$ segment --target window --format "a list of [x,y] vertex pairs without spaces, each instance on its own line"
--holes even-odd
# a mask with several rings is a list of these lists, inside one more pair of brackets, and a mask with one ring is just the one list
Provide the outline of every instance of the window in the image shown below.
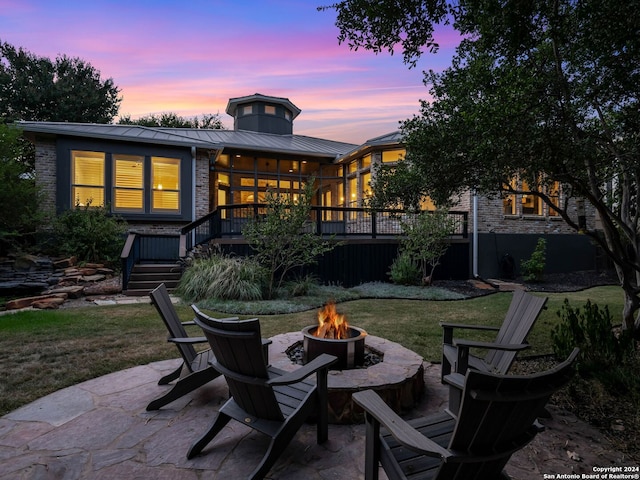
[[249,115],[253,113],[253,106],[251,105],[245,105],[247,106],[243,106],[241,112],[242,115]]
[[405,153],[405,149],[396,149],[392,150],[382,151],[382,163],[390,163],[400,161],[404,159]]
[[[503,215],[516,215],[516,198],[515,194],[510,194],[504,193],[502,201],[503,203]],[[514,177],[509,184],[509,188],[510,187],[515,190],[516,188],[516,180]]]
[[[559,198],[560,186],[559,182],[556,181],[548,185],[547,189],[548,195],[551,201],[551,203],[557,207],[559,207]],[[548,216],[558,216],[558,213],[550,207],[548,207]]]
[[114,176],[113,195],[113,207],[114,211],[121,211],[144,212],[144,157],[129,155],[113,155]]
[[349,204],[346,206],[353,207],[357,206],[357,202],[358,200],[357,195],[358,191],[357,186],[357,177],[353,177],[348,179]]
[[272,115],[276,115],[276,107],[272,105],[265,105],[265,114]]
[[105,205],[105,154],[101,152],[73,151],[71,155],[71,173],[72,179],[71,184],[72,206],[84,206],[89,205],[97,207]]
[[363,200],[371,197],[372,195],[370,183],[371,181],[371,173],[367,172],[362,174],[360,179],[361,181],[361,197]]
[[[522,213],[525,215],[542,215],[542,201],[540,197],[531,194],[523,193],[521,202],[522,204]],[[527,192],[532,191],[531,188],[526,181],[522,180],[522,191]]]
[[152,196],[152,212],[180,212],[180,177],[179,172],[180,168],[180,160],[175,158],[151,157],[151,172],[153,189]]
[[363,169],[371,166],[371,154],[369,154],[362,157],[362,167]]

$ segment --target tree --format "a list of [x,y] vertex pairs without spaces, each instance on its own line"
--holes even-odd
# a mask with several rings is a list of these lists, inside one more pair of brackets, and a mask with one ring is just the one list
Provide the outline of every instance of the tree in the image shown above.
[[301,267],[315,263],[318,256],[333,249],[336,245],[325,241],[310,230],[311,201],[314,194],[314,179],[310,178],[306,183],[303,190],[297,199],[290,195],[269,191],[266,197],[266,215],[256,218],[246,225],[242,232],[247,241],[255,252],[255,258],[269,272],[268,297],[272,298],[281,286],[287,274],[294,268]]
[[29,164],[22,159],[23,151],[23,146],[21,142],[21,132],[17,129],[0,123],[0,181],[2,185],[0,189],[0,234],[0,255],[4,255],[14,248],[24,248],[34,243],[36,230],[40,217],[38,206],[38,193],[33,176],[29,174],[31,169]]
[[219,114],[204,114],[200,117],[196,116],[192,118],[187,118],[180,116],[173,112],[166,112],[158,115],[153,114],[139,118],[134,120],[128,115],[119,118],[118,123],[129,125],[138,125],[150,127],[189,128],[198,129],[225,129]]
[[401,222],[402,229],[404,236],[401,242],[401,253],[406,253],[419,264],[422,275],[422,285],[431,285],[435,269],[440,263],[440,259],[446,252],[449,246],[448,238],[452,233],[454,225],[446,209],[439,209],[434,211],[423,211],[410,216]]
[[[613,261],[625,296],[622,326],[640,336],[640,220],[640,136],[640,20],[636,13],[640,7],[639,0],[549,0],[541,2],[483,1],[435,2],[437,6],[445,5],[462,39],[450,68],[440,73],[430,71],[424,75],[433,101],[422,101],[421,114],[403,123],[410,178],[422,178],[422,183],[412,182],[413,195],[429,195],[437,204],[470,189],[489,196],[505,193],[528,193],[540,198],[577,231],[584,227],[569,205],[583,199],[591,203],[600,217],[603,236],[595,231],[585,231]],[[415,46],[415,38],[430,39],[412,24],[401,21],[415,9],[432,2],[410,0],[399,3],[384,21],[390,29],[372,30],[380,19],[360,16],[346,17],[356,4],[373,4],[379,2],[347,1],[336,3],[341,38],[354,39],[354,45],[374,49],[390,45],[389,41],[398,38],[410,66],[422,53]],[[564,201],[556,205],[548,191],[553,182],[561,183]],[[528,191],[516,190],[509,181],[517,176],[527,181]],[[443,18],[427,11],[420,20],[435,26]],[[375,37],[367,43],[357,43],[365,30]]]
[[71,58],[64,55],[58,57],[53,61],[44,57],[38,57],[25,50],[0,41],[0,122],[5,123],[19,120],[100,123],[110,123],[117,114],[121,100],[118,96],[119,91],[112,79],[101,80],[100,72],[88,63],[78,58]]

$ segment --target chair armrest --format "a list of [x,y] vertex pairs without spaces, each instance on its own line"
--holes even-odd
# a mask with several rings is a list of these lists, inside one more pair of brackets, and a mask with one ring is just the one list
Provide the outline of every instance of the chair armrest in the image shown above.
[[529,344],[501,344],[489,342],[478,341],[459,339],[455,339],[453,344],[457,347],[464,348],[482,348],[494,350],[515,351],[520,351],[531,347]]
[[359,405],[380,424],[388,429],[389,433],[402,445],[411,450],[428,456],[446,459],[452,456],[450,452],[433,441],[420,433],[412,427],[400,417],[383,401],[381,397],[372,390],[365,390],[353,394],[352,398],[355,403]]
[[[196,324],[194,320],[190,320],[192,321],[186,321],[180,323],[184,326],[196,325]],[[217,320],[226,321],[235,321],[239,320],[239,317],[227,317],[229,318],[219,319]]]
[[335,356],[327,354],[322,354],[302,367],[278,377],[269,380],[266,383],[273,386],[293,384],[299,382],[305,378],[321,370],[326,369],[339,360]]
[[483,325],[477,325],[463,324],[444,322],[440,322],[440,326],[445,329],[454,328],[474,330],[482,330],[497,331],[501,328],[499,327]]
[[168,342],[179,344],[189,344],[206,343],[207,341],[206,337],[169,337]]

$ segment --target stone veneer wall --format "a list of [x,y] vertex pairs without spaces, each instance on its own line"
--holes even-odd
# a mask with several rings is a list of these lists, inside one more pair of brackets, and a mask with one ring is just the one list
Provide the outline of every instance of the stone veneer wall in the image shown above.
[[210,173],[209,156],[204,152],[198,152],[196,160],[195,185],[195,207],[196,219],[200,218],[209,213],[209,199],[210,195],[209,186],[209,177]]
[[[577,233],[561,217],[545,215],[541,216],[533,215],[504,215],[502,209],[502,200],[498,197],[491,199],[486,197],[478,196],[478,232],[482,233],[539,234],[573,234]],[[461,196],[459,204],[453,210],[468,211],[469,233],[473,232],[473,196],[470,192]],[[587,222],[587,228],[591,230],[596,226],[596,218],[594,206],[585,201],[585,210]],[[572,218],[577,218],[577,210],[574,200],[569,205],[569,213]]]
[[46,140],[38,137],[35,146],[35,153],[36,159],[35,164],[36,184],[40,190],[42,195],[40,205],[42,211],[51,216],[55,215],[56,207],[56,156],[57,158],[55,140]]

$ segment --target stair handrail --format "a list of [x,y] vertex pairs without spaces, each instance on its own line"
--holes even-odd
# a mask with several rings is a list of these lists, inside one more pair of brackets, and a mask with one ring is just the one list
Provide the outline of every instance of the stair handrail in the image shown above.
[[139,253],[139,240],[138,235],[134,232],[130,232],[127,237],[121,253],[122,279],[122,290],[126,291],[134,265],[138,262],[140,254]]

